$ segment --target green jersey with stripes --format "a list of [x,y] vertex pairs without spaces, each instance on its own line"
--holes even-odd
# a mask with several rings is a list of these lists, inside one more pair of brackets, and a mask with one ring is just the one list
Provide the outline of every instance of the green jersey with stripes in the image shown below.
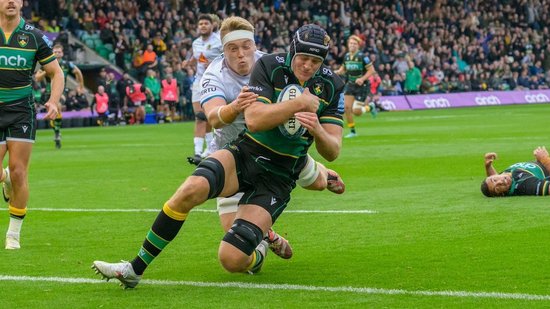
[[547,170],[537,162],[520,162],[512,165],[503,171],[503,173],[512,173],[512,183],[508,194],[509,196],[522,195],[537,195],[542,196],[549,195],[550,183],[550,178]]
[[[60,66],[63,72],[64,76],[64,80],[65,86],[67,83],[67,77],[71,71],[72,73],[76,67],[76,66],[73,62],[62,59],[58,61]],[[47,95],[51,94],[51,81],[49,77],[46,77],[46,88],[45,92]]]
[[52,42],[40,31],[33,26],[27,23],[21,18],[20,23],[8,38],[2,29],[0,29],[0,104],[14,104],[26,101],[33,100],[32,83],[32,79],[35,68],[37,62],[44,66],[56,59],[51,48]]
[[372,65],[371,59],[362,52],[359,51],[353,54],[348,52],[345,56],[343,65],[344,65],[346,72],[347,82],[353,82],[357,79],[364,75]]
[[[286,53],[265,55],[257,61],[252,72],[249,83],[249,90],[259,95],[257,100],[265,104],[276,104],[280,93],[289,84],[300,84],[291,69],[290,58]],[[343,99],[343,93],[344,84],[340,77],[333,73],[334,72],[323,64],[310,80],[306,81],[302,86],[307,88],[321,100],[317,113],[320,124],[332,124],[343,127],[343,120],[342,116],[344,108]],[[306,129],[301,135],[293,136],[285,135],[278,126],[270,130],[257,132],[245,131],[245,135],[267,152],[286,158],[285,162],[278,162],[279,167],[283,165],[285,169],[293,169],[300,164],[314,140]]]

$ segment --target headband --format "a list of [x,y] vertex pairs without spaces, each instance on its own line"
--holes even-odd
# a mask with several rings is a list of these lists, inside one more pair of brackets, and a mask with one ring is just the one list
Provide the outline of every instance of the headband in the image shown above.
[[244,30],[236,30],[228,33],[224,36],[222,40],[223,46],[224,46],[230,42],[233,41],[241,39],[248,39],[254,41],[254,34],[252,31]]

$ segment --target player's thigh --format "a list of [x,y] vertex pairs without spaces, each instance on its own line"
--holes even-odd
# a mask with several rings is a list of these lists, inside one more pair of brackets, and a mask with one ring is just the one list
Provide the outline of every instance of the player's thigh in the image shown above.
[[8,140],[6,144],[9,154],[9,162],[10,170],[17,171],[25,173],[28,168],[30,160],[32,150],[33,146],[33,142],[29,140]]
[[218,173],[223,173],[223,189],[222,187],[219,196],[224,197],[230,196],[234,194],[238,191],[239,187],[239,180],[237,174],[235,157],[231,152],[225,149],[223,149],[215,152],[208,157],[218,161],[221,165],[219,169]]

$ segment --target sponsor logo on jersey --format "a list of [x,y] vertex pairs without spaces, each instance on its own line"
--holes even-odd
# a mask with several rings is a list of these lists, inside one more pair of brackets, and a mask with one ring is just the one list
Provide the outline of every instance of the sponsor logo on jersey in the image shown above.
[[490,96],[477,96],[475,97],[475,101],[477,105],[500,105],[501,103],[501,102],[497,96],[492,95]]
[[263,90],[264,89],[260,86],[253,86],[249,85],[248,88],[253,91],[256,92],[262,92]]
[[34,28],[34,26],[27,24],[26,24],[24,28],[24,29],[28,31],[29,30],[33,30]]
[[202,87],[205,88],[209,85],[210,81],[210,79],[204,79],[202,83]]
[[275,57],[275,58],[277,62],[282,63],[286,62],[285,61],[284,57],[278,56]]
[[29,36],[25,34],[19,34],[17,38],[17,40],[18,44],[22,47],[24,47],[28,44],[29,40]]
[[324,67],[322,70],[322,74],[329,76],[332,76],[333,75],[332,71],[328,68]]
[[425,99],[424,101],[424,105],[428,108],[444,108],[451,107],[451,105],[449,101],[447,99],[443,98],[439,97],[441,98],[431,99]]
[[52,48],[53,44],[53,42],[45,35],[43,35],[42,38],[44,42],[48,45],[48,47]]
[[27,59],[24,58],[19,55],[15,56],[12,56],[0,55],[0,65],[5,66],[22,67],[26,67],[27,65]]

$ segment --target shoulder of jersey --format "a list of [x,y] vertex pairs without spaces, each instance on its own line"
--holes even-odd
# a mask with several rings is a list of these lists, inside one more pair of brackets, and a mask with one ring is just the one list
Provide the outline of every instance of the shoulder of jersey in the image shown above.
[[280,93],[277,102],[280,102],[293,99],[302,94],[304,89],[300,86],[296,84],[288,84]]

